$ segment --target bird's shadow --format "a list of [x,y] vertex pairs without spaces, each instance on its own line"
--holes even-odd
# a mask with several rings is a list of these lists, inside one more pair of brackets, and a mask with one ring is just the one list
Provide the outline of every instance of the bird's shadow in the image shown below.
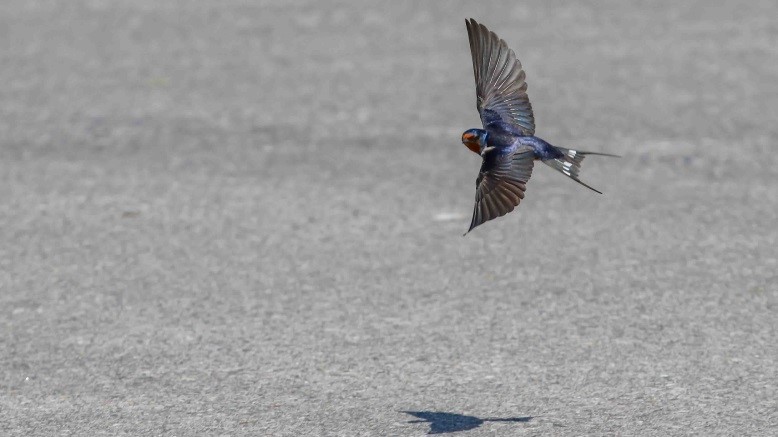
[[402,412],[416,417],[421,420],[412,420],[407,423],[429,423],[430,427],[428,434],[435,434],[450,433],[471,430],[477,428],[487,421],[494,422],[516,422],[525,423],[530,421],[533,417],[493,418],[481,418],[453,413],[424,411],[402,411]]

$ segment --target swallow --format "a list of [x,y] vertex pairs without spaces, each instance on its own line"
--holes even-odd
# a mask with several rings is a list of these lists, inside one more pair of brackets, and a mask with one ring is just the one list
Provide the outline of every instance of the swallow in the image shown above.
[[470,227],[465,235],[481,224],[511,212],[522,200],[536,160],[540,161],[600,195],[602,192],[581,181],[578,177],[583,159],[588,155],[617,156],[609,154],[583,151],[554,146],[535,135],[535,122],[532,108],[527,93],[527,85],[521,63],[507,44],[494,33],[473,19],[466,20],[476,86],[477,106],[483,129],[469,129],[462,134],[462,142],[468,149],[482,157],[482,164],[476,182],[475,205]]

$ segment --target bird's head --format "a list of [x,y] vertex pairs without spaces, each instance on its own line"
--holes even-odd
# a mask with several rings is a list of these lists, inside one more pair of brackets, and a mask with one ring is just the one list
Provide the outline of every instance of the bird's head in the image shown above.
[[462,134],[462,143],[469,149],[475,153],[480,155],[481,152],[486,145],[486,131],[479,129],[469,129]]

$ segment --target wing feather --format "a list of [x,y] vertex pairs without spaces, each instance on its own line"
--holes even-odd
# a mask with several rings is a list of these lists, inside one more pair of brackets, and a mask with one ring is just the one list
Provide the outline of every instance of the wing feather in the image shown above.
[[475,200],[474,212],[468,232],[485,222],[504,215],[512,211],[523,200],[527,182],[530,178],[534,162],[534,155],[531,148],[523,147],[512,153],[502,155],[496,150],[486,154],[476,182],[477,186]]
[[533,135],[535,130],[534,114],[526,90],[525,74],[519,61],[507,44],[484,26],[472,19],[466,20],[473,65],[477,96],[477,107],[485,129],[499,129],[497,122],[501,121],[515,127],[524,135]]

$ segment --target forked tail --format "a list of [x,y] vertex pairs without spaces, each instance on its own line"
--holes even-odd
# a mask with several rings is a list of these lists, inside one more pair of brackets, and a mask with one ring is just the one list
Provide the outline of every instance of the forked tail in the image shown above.
[[557,170],[582,185],[602,195],[602,192],[588,185],[580,180],[578,176],[581,168],[581,163],[587,155],[594,155],[614,157],[620,157],[617,155],[602,153],[591,152],[569,149],[561,147],[555,147],[563,156],[558,158],[543,160],[542,162]]

